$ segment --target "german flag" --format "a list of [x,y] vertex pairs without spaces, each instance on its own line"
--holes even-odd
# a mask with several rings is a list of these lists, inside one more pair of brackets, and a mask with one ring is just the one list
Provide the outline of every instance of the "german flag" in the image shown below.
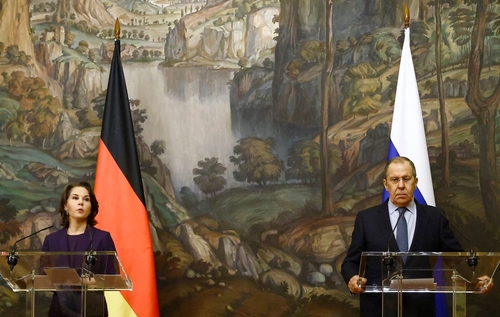
[[106,293],[109,311],[109,316],[121,316],[154,317],[159,315],[155,270],[152,242],[143,188],[131,114],[127,90],[120,57],[119,23],[117,18],[115,29],[116,39],[109,77],[97,163],[95,185],[95,192],[99,203],[100,211],[97,218],[99,228],[110,232],[116,246],[118,256],[127,274],[132,280],[134,286],[133,291],[111,292]]

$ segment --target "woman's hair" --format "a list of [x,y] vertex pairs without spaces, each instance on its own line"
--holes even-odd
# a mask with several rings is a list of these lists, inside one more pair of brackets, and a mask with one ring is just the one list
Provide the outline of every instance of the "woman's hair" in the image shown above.
[[76,184],[68,184],[62,193],[60,202],[59,207],[59,211],[61,218],[60,224],[65,227],[69,227],[69,216],[65,210],[65,206],[70,196],[72,189],[76,187],[81,187],[86,188],[88,192],[90,197],[91,206],[91,210],[89,215],[87,218],[87,224],[93,226],[97,224],[95,217],[97,216],[99,207],[98,202],[90,184],[85,181],[83,181]]

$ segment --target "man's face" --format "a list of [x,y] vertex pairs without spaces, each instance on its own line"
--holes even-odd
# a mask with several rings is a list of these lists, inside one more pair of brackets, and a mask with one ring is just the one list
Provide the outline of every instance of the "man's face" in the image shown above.
[[403,207],[408,205],[413,199],[413,193],[417,186],[418,179],[413,176],[413,171],[410,163],[406,162],[394,162],[389,165],[386,177],[383,182],[385,188],[389,194],[391,202],[398,207]]

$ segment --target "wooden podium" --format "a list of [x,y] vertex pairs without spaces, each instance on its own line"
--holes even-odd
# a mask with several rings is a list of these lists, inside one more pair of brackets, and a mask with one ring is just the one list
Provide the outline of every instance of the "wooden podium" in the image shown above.
[[112,291],[133,290],[133,284],[123,268],[115,252],[106,251],[84,252],[51,252],[29,251],[20,251],[16,252],[1,252],[0,267],[0,275],[14,292],[26,292],[26,304],[25,315],[34,317],[36,312],[35,293],[51,291],[56,293],[61,307],[68,310],[68,314],[74,314],[79,316],[102,315],[106,310],[104,298],[104,291]]

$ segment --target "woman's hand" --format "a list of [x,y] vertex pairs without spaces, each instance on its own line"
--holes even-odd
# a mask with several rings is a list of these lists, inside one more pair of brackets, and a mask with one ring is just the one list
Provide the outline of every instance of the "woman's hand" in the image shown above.
[[85,276],[87,277],[82,277],[82,284],[86,286],[88,288],[95,288],[93,287],[97,286],[97,282],[95,278],[92,276]]

